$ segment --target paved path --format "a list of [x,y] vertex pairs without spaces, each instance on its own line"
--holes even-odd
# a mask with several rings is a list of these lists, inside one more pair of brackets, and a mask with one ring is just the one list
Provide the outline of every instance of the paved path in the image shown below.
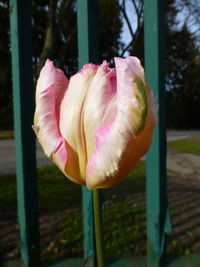
[[[0,140],[0,175],[3,175],[15,173],[16,168],[15,165],[15,143],[13,139],[9,140]],[[36,153],[37,159],[37,166],[40,167],[52,165],[52,162],[45,156],[43,151],[39,143],[37,143],[37,155]]]
[[[200,157],[196,155],[192,155],[188,153],[173,153],[169,152],[167,158],[167,168],[170,170],[183,173],[183,174],[192,173],[193,171],[200,162]],[[13,139],[9,140],[0,140],[0,175],[3,175],[15,173],[15,144]],[[200,131],[167,131],[167,141],[182,139],[196,135],[200,135]],[[41,147],[37,142],[37,166],[39,167],[51,165],[52,163],[44,154]]]
[[195,177],[196,179],[200,180],[200,167],[199,169],[200,163],[200,156],[198,155],[193,154],[189,153],[183,153],[171,151],[169,151],[167,157],[167,169],[181,175],[182,177],[191,176]]
[[193,136],[198,135],[200,135],[200,130],[183,130],[179,131],[175,130],[169,130],[171,131],[167,131],[167,141],[171,141],[183,139]]

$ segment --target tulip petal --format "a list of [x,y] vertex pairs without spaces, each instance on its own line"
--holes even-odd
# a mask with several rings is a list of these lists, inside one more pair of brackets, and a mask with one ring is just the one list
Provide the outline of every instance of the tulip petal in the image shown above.
[[38,80],[36,91],[36,108],[34,120],[34,124],[38,127],[37,134],[40,142],[43,148],[46,155],[51,158],[53,154],[64,140],[61,135],[59,131],[58,125],[59,119],[59,106],[62,98],[67,87],[68,83],[67,79],[64,74],[61,70],[55,68],[53,64],[50,60],[47,60],[45,65],[41,71],[40,76]]
[[84,102],[87,92],[88,87],[92,79],[96,72],[96,66],[92,64],[86,64],[80,72],[70,78],[68,89],[65,94],[60,108],[60,123],[59,125],[61,133],[70,146],[76,153],[78,160],[77,165],[79,169],[81,179],[85,179],[85,168],[87,160],[85,139],[83,126],[82,121],[82,113],[84,109]]
[[111,119],[115,115],[114,107],[115,109],[114,101],[111,101],[114,94],[112,85],[115,79],[115,75],[106,62],[99,66],[91,64],[86,64],[79,73],[71,77],[68,88],[61,105],[60,129],[62,134],[73,149],[77,153],[79,160],[80,175],[85,181],[86,177],[86,166],[88,157],[92,152],[94,148],[94,135],[96,130],[104,123]]
[[[39,141],[43,148],[45,153],[50,159],[54,161],[66,176],[66,168],[70,163],[73,167],[77,165],[76,162],[74,164],[75,159],[74,152],[66,141],[61,134],[59,129],[60,107],[61,102],[63,98],[64,94],[67,89],[68,85],[68,80],[64,74],[61,70],[54,67],[53,63],[49,60],[47,60],[45,65],[41,71],[40,76],[37,83],[36,94],[36,109],[34,119],[34,124],[33,128],[37,136]],[[83,184],[83,182],[79,177],[76,179],[68,174],[69,179],[75,182]]]
[[113,121],[116,115],[116,76],[115,69],[110,69],[107,62],[105,60],[98,68],[96,73],[91,82],[88,89],[88,93],[85,100],[84,107],[84,113],[83,120],[85,136],[87,153],[88,157],[90,156],[94,149],[95,143],[95,138],[94,140],[95,133],[98,129],[102,125],[109,123]]
[[33,128],[47,156],[53,160],[63,172],[67,176],[74,182],[86,185],[91,189],[109,187],[119,182],[130,169],[136,164],[139,159],[147,150],[151,141],[151,137],[156,120],[156,111],[157,107],[154,103],[154,96],[145,80],[144,71],[138,59],[133,57],[128,57],[127,59],[115,58],[116,69],[111,69],[106,61],[99,66],[91,64],[86,64],[81,71],[72,77],[69,82],[61,70],[55,68],[51,61],[48,60],[42,70],[37,84],[36,99],[36,109]]
[[148,86],[145,81],[144,72],[139,60],[133,57],[126,58],[128,59],[115,58],[117,81],[116,105],[117,111],[116,116],[113,121],[104,124],[95,132],[95,147],[88,161],[86,172],[87,176],[86,181],[87,186],[91,189],[98,188],[106,188],[118,183],[122,180],[125,174],[127,174],[140,158],[147,150],[151,142],[151,137],[156,120],[154,100],[153,99]]

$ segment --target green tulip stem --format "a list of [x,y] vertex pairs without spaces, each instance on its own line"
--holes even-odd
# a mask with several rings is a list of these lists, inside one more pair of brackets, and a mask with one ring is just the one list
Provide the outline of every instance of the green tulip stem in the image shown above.
[[103,244],[103,222],[102,217],[101,204],[100,193],[101,193],[99,189],[95,189],[94,191],[93,189],[93,196],[94,212],[94,216],[95,234],[96,243],[97,259],[98,267],[105,267],[104,247]]

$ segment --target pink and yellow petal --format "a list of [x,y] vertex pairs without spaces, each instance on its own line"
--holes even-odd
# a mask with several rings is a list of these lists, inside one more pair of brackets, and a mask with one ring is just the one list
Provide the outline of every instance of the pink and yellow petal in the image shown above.
[[84,129],[83,120],[82,120],[84,108],[84,104],[89,84],[90,84],[92,79],[96,73],[96,67],[92,64],[87,64],[80,72],[70,78],[68,89],[65,94],[61,104],[60,111],[60,121],[59,125],[60,129],[62,135],[68,143],[71,148],[75,153],[78,161],[77,163],[79,170],[81,179],[85,181],[85,168],[87,160],[86,147]]
[[70,79],[69,86],[61,105],[61,110],[60,129],[62,134],[73,149],[77,155],[81,178],[86,180],[86,173],[85,175],[87,161],[94,148],[94,135],[99,126],[108,121],[113,119],[115,115],[115,110],[114,91],[112,86],[115,75],[111,73],[111,71],[105,62],[104,65],[99,66],[99,67],[92,64],[85,65],[81,71]]
[[[45,153],[50,159],[54,161],[64,174],[66,174],[66,168],[69,158],[74,158],[70,155],[74,152],[72,151],[67,151],[67,143],[61,134],[59,129],[60,109],[60,105],[65,92],[66,92],[68,84],[68,80],[67,79],[62,71],[54,67],[53,63],[48,59],[40,74],[37,85],[36,92],[36,109],[34,119],[34,125],[33,127],[39,141],[43,148]],[[72,177],[68,177],[73,181],[78,182]],[[80,183],[80,179],[77,181]],[[77,164],[73,164],[74,166]]]
[[116,80],[115,72],[114,69],[110,69],[107,63],[104,60],[104,63],[98,67],[98,69],[89,86],[84,105],[83,120],[85,137],[87,154],[89,158],[94,148],[94,139],[95,133],[100,126],[112,121],[116,115],[116,87],[113,87],[114,80]]
[[[117,113],[114,121],[110,124],[104,125],[98,129],[95,135],[95,148],[91,156],[88,161],[87,168],[87,175],[86,184],[91,189],[98,188],[109,187],[120,182],[132,167],[136,164],[140,157],[144,155],[150,145],[152,133],[155,123],[155,108],[152,103],[152,98],[150,93],[146,86],[143,69],[137,59],[133,58],[127,60],[119,59],[115,59],[116,64],[117,84]],[[133,63],[134,67],[132,70],[131,62]]]

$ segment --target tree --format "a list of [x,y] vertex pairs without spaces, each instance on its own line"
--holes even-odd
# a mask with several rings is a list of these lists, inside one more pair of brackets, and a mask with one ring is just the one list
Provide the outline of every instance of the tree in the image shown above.
[[184,25],[181,31],[176,31],[170,32],[170,37],[168,40],[169,49],[167,55],[167,75],[166,84],[168,89],[167,96],[168,102],[167,109],[168,127],[173,128],[199,128],[200,114],[199,110],[200,102],[200,91],[199,89],[200,79],[199,75],[200,71],[200,52],[198,48],[194,38],[189,31],[186,25]]
[[[199,127],[200,113],[197,111],[200,104],[200,92],[199,88],[200,80],[200,64],[199,37],[197,33],[200,32],[200,23],[198,24],[200,16],[200,2],[195,0],[170,0],[166,2],[166,75],[167,103],[167,126],[173,128],[192,128]],[[130,33],[131,39],[130,43],[125,48],[122,54],[127,53],[138,56],[143,62],[144,56],[144,42],[142,1],[138,0],[130,0],[128,1],[120,0],[120,10],[124,16],[124,20],[127,24]],[[132,11],[128,13],[134,14],[137,18],[135,28],[130,22],[130,18],[127,14],[132,4]],[[180,15],[181,14],[182,20],[179,19]]]
[[[62,68],[69,74],[74,73],[77,69],[77,42],[76,11],[77,10],[76,1],[72,0],[67,1],[65,0],[49,0],[47,18],[47,23],[46,28],[43,48],[40,57],[39,55],[38,73],[44,64],[45,58],[50,58],[54,60],[58,66]],[[122,45],[120,39],[120,35],[122,27],[122,23],[120,15],[119,5],[117,0],[112,0],[108,1],[104,0],[99,1],[100,17],[100,51],[101,59],[105,59],[109,60],[113,57],[117,55],[119,50]],[[39,6],[39,0],[38,3],[36,2]],[[112,16],[109,15],[112,13]]]
[[[194,0],[190,1],[184,0],[179,0],[175,1],[171,0],[168,6],[168,14],[167,21],[169,26],[167,30],[167,39],[166,62],[166,77],[167,99],[167,126],[170,128],[199,128],[200,113],[197,111],[200,104],[200,94],[199,89],[200,79],[199,75],[200,71],[200,60],[199,55],[200,53],[198,45],[199,44],[197,36],[193,29],[191,22],[197,21],[197,12],[200,12],[193,9],[191,5],[196,1]],[[181,10],[185,9],[189,12],[186,13],[185,20],[180,23],[177,19],[177,15],[181,7]]]
[[[48,58],[52,59],[57,66],[63,69],[68,76],[69,76],[77,71],[77,37],[76,14],[77,7],[75,0],[44,0],[42,1],[36,0],[32,2],[32,24],[33,46],[33,57],[34,80],[38,77],[39,72],[45,61]],[[1,104],[0,109],[0,129],[12,129],[13,125],[12,112],[11,66],[10,43],[9,39],[10,35],[9,26],[9,7],[6,0],[0,0],[0,14],[2,23],[0,31],[1,37],[0,52],[1,60],[0,71],[1,69],[0,80],[1,84],[0,99]],[[100,53],[103,59],[109,60],[118,55],[118,51],[123,47],[120,37],[122,26],[122,20],[120,14],[119,5],[117,0],[100,0]]]
[[0,35],[0,55],[1,59],[0,70],[0,104],[1,102],[0,109],[0,129],[11,129],[13,124],[12,113],[12,101],[11,80],[11,59],[10,54],[9,33],[9,7],[7,1],[2,1],[0,7],[1,20]]
[[[193,115],[199,103],[199,95],[198,90],[199,78],[199,48],[200,42],[198,34],[200,30],[200,2],[197,0],[169,0],[166,7],[167,19],[167,26],[166,30],[167,34],[166,65],[166,84],[168,99],[168,126],[173,127],[196,127],[198,123],[195,119]],[[32,8],[33,42],[33,66],[36,79],[47,57],[52,59],[58,67],[62,68],[68,76],[77,71],[77,38],[76,15],[77,6],[75,0],[34,0]],[[144,57],[143,24],[143,0],[100,0],[100,52],[102,59],[106,59],[110,61],[114,56],[122,56],[129,54],[136,55],[143,61]],[[12,92],[11,87],[9,31],[9,8],[6,0],[0,0],[0,11],[2,22],[0,31],[1,37],[0,51],[1,59],[1,71],[0,80],[1,84],[0,99],[1,103],[0,112],[1,119],[0,123],[0,129],[12,128]],[[129,43],[124,44],[121,37],[123,22],[127,24],[131,39]],[[190,112],[185,114],[181,111],[182,107],[188,108]],[[129,14],[135,18],[133,24]],[[181,13],[182,19],[179,19]]]
[[[130,1],[123,0],[119,0],[120,8],[122,15],[129,31],[131,37],[131,41],[124,47],[120,55],[122,58],[126,52],[130,52],[129,53],[133,52],[135,44],[141,41],[141,45],[142,43],[144,46],[143,35],[143,23],[144,19],[143,18],[143,9],[144,5],[142,0],[130,0]],[[136,19],[134,25],[131,22],[130,17],[128,14],[128,9],[130,9],[130,3],[131,5],[132,3],[131,10],[132,17],[135,14]],[[139,46],[137,51],[138,53],[138,57],[139,55]],[[127,6],[128,1],[129,3],[129,6]],[[143,53],[143,48],[142,50],[142,55]]]

